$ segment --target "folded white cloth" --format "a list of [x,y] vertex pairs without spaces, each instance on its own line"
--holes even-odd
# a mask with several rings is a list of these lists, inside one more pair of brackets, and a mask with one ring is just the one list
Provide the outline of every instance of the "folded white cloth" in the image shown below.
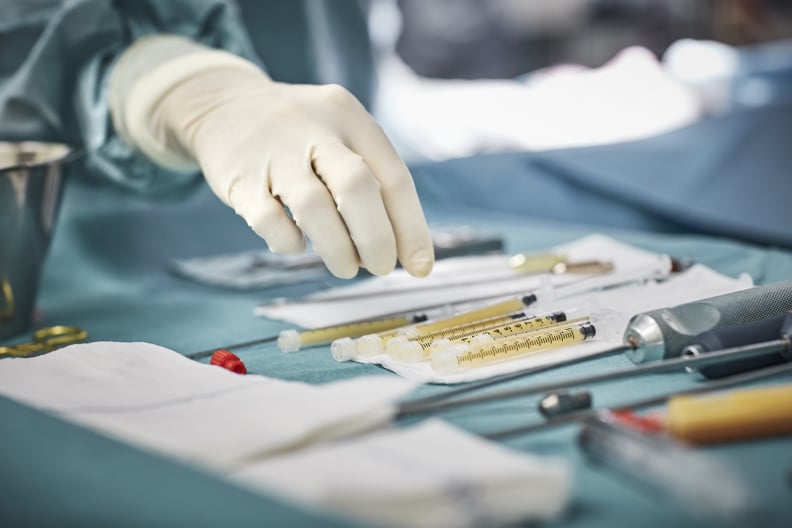
[[411,428],[378,432],[343,442],[319,445],[250,465],[235,473],[233,478],[252,488],[265,490],[311,506],[318,506],[368,522],[389,526],[434,527],[497,526],[521,521],[544,520],[556,516],[563,510],[570,493],[570,473],[566,464],[559,461],[543,460],[513,451],[465,433],[441,421],[430,421]]
[[70,346],[43,356],[31,358],[10,358],[0,361],[0,393],[129,443],[201,465],[262,492],[382,525],[407,526],[447,526],[492,525],[519,520],[548,518],[562,511],[569,494],[569,475],[565,464],[541,461],[482,440],[439,422],[348,438],[390,422],[395,408],[394,402],[414,385],[395,376],[373,376],[315,386],[252,375],[242,376],[214,366],[197,363],[163,347],[145,343],[98,342]]
[[392,376],[370,376],[318,386],[279,380],[257,375],[239,375],[219,367],[198,363],[168,349],[147,343],[96,342],[69,346],[46,355],[30,358],[11,358],[0,361],[0,393],[29,405],[48,411],[126,442],[220,470],[232,469],[252,460],[320,441],[363,432],[389,422],[395,409],[395,401],[415,386],[411,383]]

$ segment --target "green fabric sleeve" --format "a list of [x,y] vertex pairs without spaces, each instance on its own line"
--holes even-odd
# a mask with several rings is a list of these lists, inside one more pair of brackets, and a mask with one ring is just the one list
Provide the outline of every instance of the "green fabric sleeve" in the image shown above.
[[84,177],[105,181],[111,181],[144,194],[162,194],[182,187],[196,179],[197,174],[178,174],[159,167],[131,148],[118,136],[111,123],[107,93],[109,76],[114,64],[129,45],[137,39],[147,35],[164,33],[180,35],[210,47],[221,48],[259,63],[238,15],[236,4],[222,0],[170,0],[166,2],[151,0],[70,0],[63,2],[40,2],[20,3],[0,8],[0,42],[4,42],[0,70],[0,139],[19,141],[52,141],[63,142],[84,151]]

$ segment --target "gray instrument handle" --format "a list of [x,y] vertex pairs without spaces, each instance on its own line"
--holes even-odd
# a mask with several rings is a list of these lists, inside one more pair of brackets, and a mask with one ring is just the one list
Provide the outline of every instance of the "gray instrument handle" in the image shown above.
[[753,323],[771,316],[792,309],[792,281],[784,281],[705,299],[669,308],[658,309],[634,316],[630,322],[624,336],[625,342],[636,344],[636,349],[625,354],[635,363],[679,357],[683,348],[693,343],[697,335],[717,328],[732,327]]

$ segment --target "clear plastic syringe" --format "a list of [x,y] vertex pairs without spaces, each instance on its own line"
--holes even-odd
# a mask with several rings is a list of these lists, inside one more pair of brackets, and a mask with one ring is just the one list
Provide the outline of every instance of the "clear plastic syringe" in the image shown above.
[[347,361],[356,357],[370,357],[383,353],[385,349],[385,341],[397,335],[404,335],[408,337],[416,337],[431,334],[438,331],[517,312],[537,301],[535,294],[513,298],[479,308],[463,312],[453,316],[404,327],[397,332],[389,331],[377,334],[373,333],[363,336],[354,342],[350,337],[338,339],[332,343],[331,350],[333,357],[338,361]]
[[427,334],[416,336],[409,336],[404,333],[397,332],[395,336],[381,339],[385,342],[385,351],[390,354],[396,348],[406,343],[424,343],[430,344],[433,340],[461,335],[474,335],[489,329],[516,321],[535,317],[529,316],[524,312],[517,312],[509,315],[498,316],[448,328]]
[[436,351],[450,346],[454,343],[476,343],[491,342],[499,336],[504,337],[519,333],[531,331],[561,323],[567,320],[565,312],[556,312],[551,314],[539,316],[527,316],[499,322],[489,325],[481,324],[468,328],[461,327],[416,338],[407,339],[400,336],[392,339],[386,344],[386,350],[390,358],[397,361],[412,362],[422,361],[429,358]]
[[330,343],[335,340],[344,337],[350,338],[407,326],[427,320],[427,316],[422,314],[417,315],[393,317],[344,324],[300,331],[293,329],[284,330],[280,332],[277,341],[278,347],[284,352],[296,352],[302,347],[312,346]]
[[546,330],[553,327],[575,323],[589,320],[588,316],[572,319],[567,319],[555,322],[545,320],[543,325],[525,325],[520,322],[516,322],[515,324],[505,325],[474,335],[461,337],[453,340],[437,340],[432,343],[429,350],[429,356],[437,352],[458,344],[485,344],[516,337],[520,334],[524,334],[541,330]]
[[432,367],[437,373],[448,374],[535,353],[583,342],[596,337],[596,328],[591,321],[587,320],[559,325],[546,329],[541,329],[498,340],[492,343],[476,344],[457,344],[435,353],[431,356]]

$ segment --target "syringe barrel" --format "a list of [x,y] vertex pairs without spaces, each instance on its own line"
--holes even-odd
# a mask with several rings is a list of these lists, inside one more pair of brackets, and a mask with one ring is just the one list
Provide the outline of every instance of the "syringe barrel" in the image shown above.
[[523,333],[488,343],[453,345],[446,349],[435,352],[431,357],[432,367],[436,372],[445,373],[451,373],[473,367],[486,365],[517,357],[570,345],[574,343],[582,342],[595,337],[597,332],[595,326],[589,321],[582,321],[562,325],[558,325]]
[[684,348],[692,343],[699,334],[721,328],[745,325],[792,309],[792,281],[785,281],[718,296],[673,307],[655,310],[636,315],[630,321],[624,334],[624,342],[635,347],[626,353],[629,359],[636,363],[666,359],[680,356]]

